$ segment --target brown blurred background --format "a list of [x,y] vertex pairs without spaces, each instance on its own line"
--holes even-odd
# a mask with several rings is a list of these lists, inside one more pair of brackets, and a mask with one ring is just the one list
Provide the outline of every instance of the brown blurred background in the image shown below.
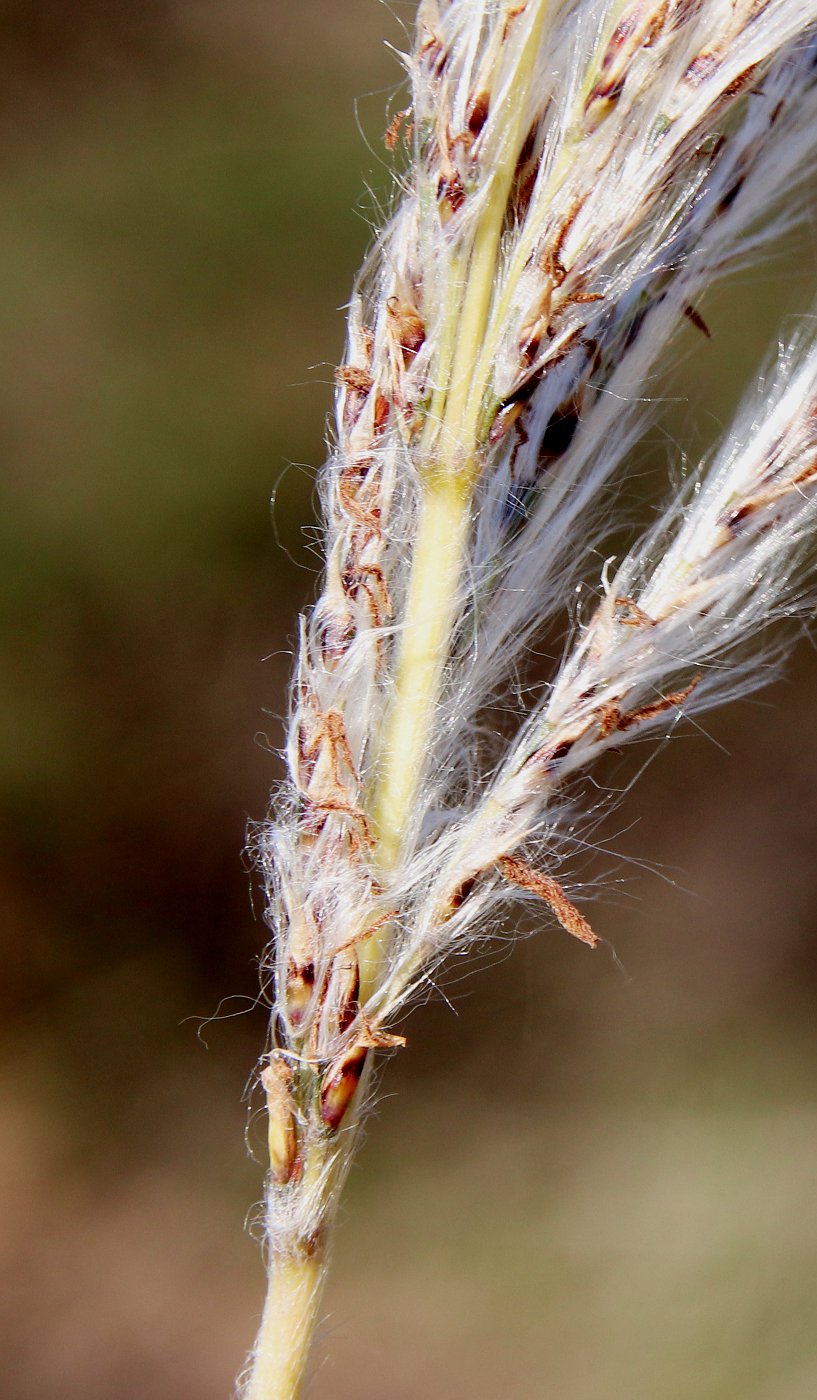
[[[3,659],[0,687],[0,942],[3,964],[0,1057],[0,1327],[6,1400],[224,1400],[253,1333],[263,1288],[257,1247],[248,1234],[263,1169],[247,1155],[245,1087],[265,1032],[255,966],[266,935],[242,850],[247,819],[262,816],[277,766],[294,616],[314,586],[313,484],[349,285],[389,186],[380,137],[400,73],[382,38],[398,42],[413,5],[338,0],[0,0],[0,421]],[[785,681],[669,744],[609,819],[579,875],[600,888],[593,920],[610,945],[594,957],[549,927],[468,977],[453,969],[449,997],[414,1013],[408,1051],[391,1065],[345,1205],[311,1395],[317,1400],[444,1398],[534,1400],[812,1400],[817,1393],[817,867],[817,660],[804,641]],[[810,305],[817,261],[808,235],[708,303],[711,343],[688,327],[663,392],[672,401],[649,442],[662,463],[707,445],[782,319]],[[637,748],[604,778],[624,787],[648,751]],[[632,512],[653,479],[647,454],[630,489]]]

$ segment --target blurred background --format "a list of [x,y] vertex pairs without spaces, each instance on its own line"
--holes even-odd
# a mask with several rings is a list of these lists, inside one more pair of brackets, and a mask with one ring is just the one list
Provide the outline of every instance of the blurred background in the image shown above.
[[[252,1225],[261,1183],[245,1089],[266,1028],[256,997],[265,927],[242,845],[276,778],[293,626],[315,583],[314,484],[349,285],[390,187],[381,138],[401,74],[383,39],[398,43],[414,6],[366,0],[0,0],[0,404],[2,677],[0,681],[0,1005],[0,1326],[8,1400],[224,1400],[253,1336],[264,1286]],[[409,1050],[392,1062],[344,1205],[311,1392],[315,1400],[468,1396],[482,1400],[812,1400],[817,1391],[817,740],[814,648],[804,639],[785,680],[667,745],[609,819],[579,876],[600,891],[591,917],[609,943],[595,957],[548,925],[465,978],[457,968],[442,999],[413,1014]],[[713,439],[770,340],[812,301],[817,255],[807,234],[704,305],[713,340],[685,327],[661,394],[669,401],[629,488],[634,512],[656,469]],[[623,788],[648,752],[637,747],[604,777]]]

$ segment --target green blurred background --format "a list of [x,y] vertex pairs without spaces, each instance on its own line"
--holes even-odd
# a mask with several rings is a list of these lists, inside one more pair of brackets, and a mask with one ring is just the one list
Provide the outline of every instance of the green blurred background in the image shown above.
[[[266,934],[242,850],[247,819],[260,817],[277,773],[294,616],[315,585],[314,478],[342,335],[341,307],[390,184],[380,139],[400,73],[382,39],[398,42],[414,7],[367,0],[139,0],[0,0],[0,457],[3,477],[0,726],[2,1037],[0,1044],[0,1320],[6,1400],[223,1400],[251,1340],[263,1290],[257,1246],[249,1234],[263,1169],[246,1151],[246,1085],[265,1032],[256,969]],[[817,868],[817,661],[804,642],[785,681],[667,746],[604,827],[579,876],[600,889],[593,922],[610,944],[594,957],[549,927],[447,987],[456,1015],[440,1000],[413,1015],[409,1050],[391,1064],[344,1207],[311,1394],[317,1400],[467,1396],[485,1400],[812,1400],[817,1393]],[[652,387],[670,400],[628,491],[633,516],[661,464],[707,445],[783,319],[810,304],[817,263],[809,235],[705,305],[713,340],[685,328],[668,380]],[[649,751],[637,749],[604,777],[624,787]]]

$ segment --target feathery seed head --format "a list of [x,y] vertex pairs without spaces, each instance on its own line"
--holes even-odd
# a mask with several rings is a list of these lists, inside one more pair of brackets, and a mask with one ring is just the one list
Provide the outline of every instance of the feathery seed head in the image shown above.
[[412,103],[388,128],[389,149],[403,132],[412,149],[399,204],[363,268],[351,303],[346,354],[336,376],[336,445],[323,475],[327,563],[320,598],[302,624],[287,746],[288,783],[261,841],[275,938],[273,1048],[262,1075],[270,1112],[270,1248],[286,1252],[319,1229],[348,1161],[347,1143],[375,1051],[401,1043],[386,1028],[409,995],[452,947],[466,945],[510,888],[541,900],[565,929],[592,946],[598,939],[553,873],[567,844],[563,787],[611,744],[672,725],[680,714],[757,682],[744,646],[766,619],[785,610],[817,499],[817,350],[791,352],[709,466],[704,465],[599,589],[599,602],[502,754],[475,741],[483,709],[522,664],[530,636],[568,610],[574,584],[591,579],[616,476],[639,431],[644,384],[685,317],[706,331],[695,305],[710,282],[780,232],[817,150],[817,30],[813,0],[423,0],[408,66]]

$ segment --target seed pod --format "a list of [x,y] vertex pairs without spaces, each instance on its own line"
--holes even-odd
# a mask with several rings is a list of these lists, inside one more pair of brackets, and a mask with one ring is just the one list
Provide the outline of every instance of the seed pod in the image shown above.
[[298,1142],[294,1104],[292,1096],[292,1071],[279,1051],[274,1051],[261,1073],[261,1081],[266,1093],[268,1121],[268,1140],[270,1171],[273,1181],[280,1185],[286,1184],[292,1177],[297,1158]]
[[473,98],[468,115],[468,132],[474,138],[478,138],[488,118],[490,107],[490,93],[483,91]]
[[360,982],[360,974],[357,953],[353,947],[348,947],[336,956],[332,965],[324,1008],[324,1020],[329,1022],[334,1021],[334,1027],[328,1024],[327,1029],[342,1033],[346,1031],[357,1013]]
[[288,1018],[293,1030],[299,1030],[302,1026],[313,996],[315,977],[314,962],[301,963],[291,959],[288,966],[286,985],[286,1005]]
[[314,996],[316,973],[316,955],[320,945],[319,918],[311,900],[297,904],[294,896],[287,901],[289,920],[289,942],[285,986],[285,1002],[287,1018],[292,1031],[296,1034],[302,1030]]
[[344,1052],[327,1070],[321,1092],[321,1119],[331,1131],[337,1131],[348,1109],[356,1091],[363,1071],[369,1047],[358,1042],[350,1049]]
[[404,362],[408,364],[420,349],[425,339],[425,323],[412,303],[395,294],[387,301],[387,310],[392,333],[400,348]]

